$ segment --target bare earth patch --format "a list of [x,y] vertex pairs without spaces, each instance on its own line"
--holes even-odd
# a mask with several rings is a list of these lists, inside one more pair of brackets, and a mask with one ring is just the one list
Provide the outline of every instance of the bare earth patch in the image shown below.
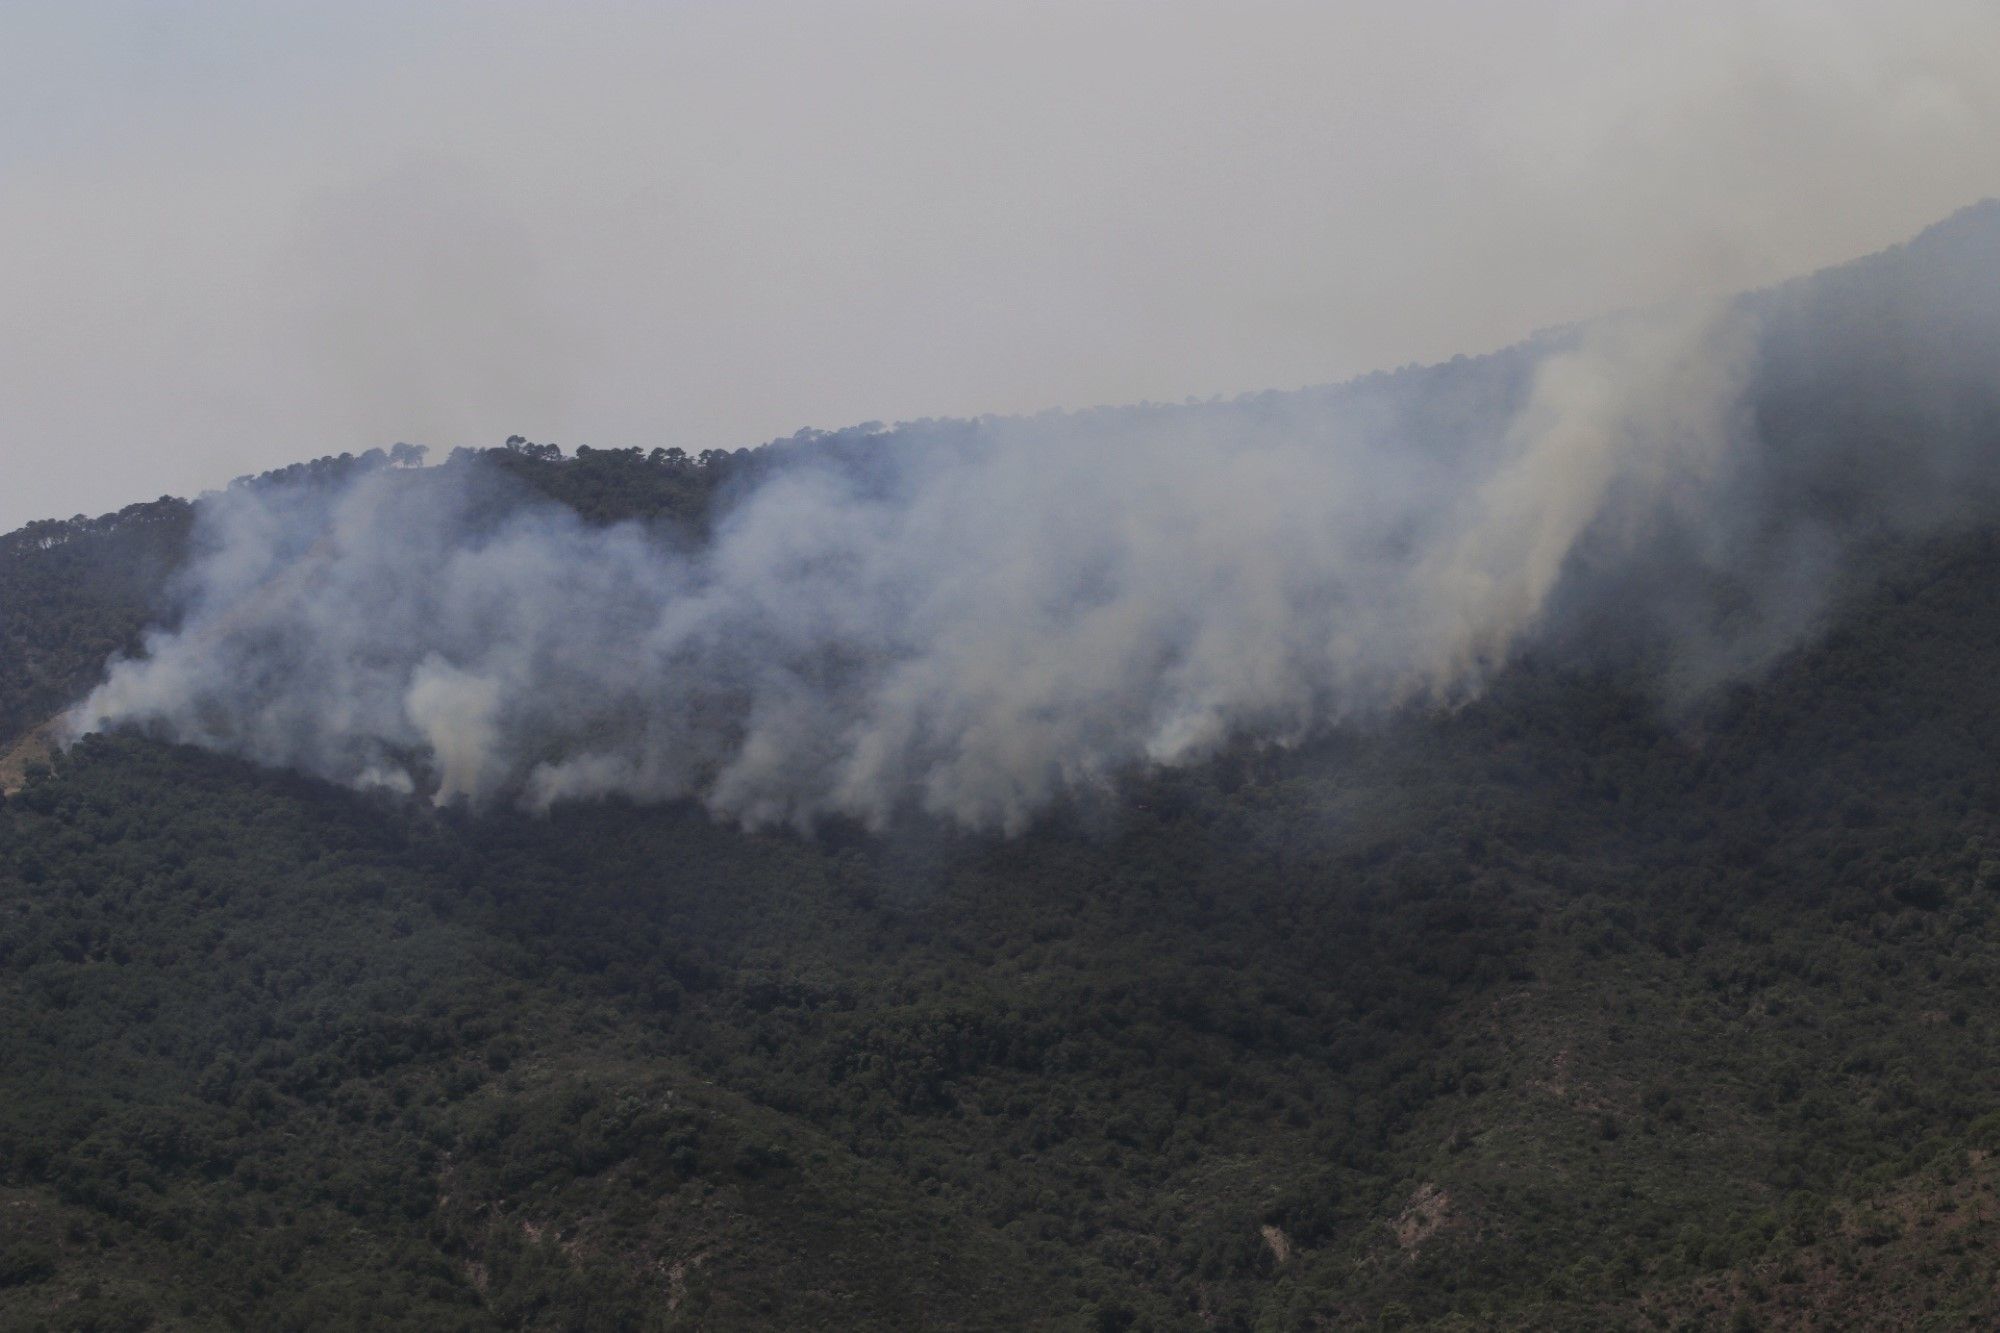
[[1391,1224],[1391,1228],[1399,1246],[1414,1259],[1425,1243],[1453,1222],[1452,1197],[1448,1191],[1434,1182],[1426,1182],[1417,1189]]
[[1277,1264],[1282,1265],[1288,1261],[1292,1252],[1292,1245],[1290,1239],[1282,1229],[1274,1225],[1264,1224],[1260,1229],[1263,1240],[1271,1252]]
[[57,744],[56,737],[60,718],[51,718],[19,738],[0,752],[0,794],[11,795],[20,790],[25,781],[26,771],[32,764],[47,761]]

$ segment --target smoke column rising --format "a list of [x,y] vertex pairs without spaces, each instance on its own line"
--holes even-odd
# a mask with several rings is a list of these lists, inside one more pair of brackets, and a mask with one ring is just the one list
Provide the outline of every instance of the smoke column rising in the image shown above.
[[[2000,234],[1989,208],[1901,251],[1746,301],[1604,320],[1483,359],[1321,390],[1181,408],[1137,408],[914,426],[775,453],[721,510],[706,541],[676,541],[632,523],[596,528],[475,461],[362,475],[346,484],[240,487],[206,502],[182,620],[113,668],[71,719],[76,731],[124,723],[352,784],[535,806],[585,796],[686,797],[750,826],[848,816],[876,826],[912,809],[978,828],[1018,830],[1048,803],[1149,765],[1189,763],[1234,740],[1290,744],[1334,723],[1465,698],[1558,620],[1613,608],[1671,632],[1680,654],[1743,665],[1796,635],[1867,524],[1923,532],[1947,522],[1946,495],[1974,516],[1995,475],[1988,423],[1998,302],[1972,300]],[[1720,586],[1753,611],[1728,643],[1717,639],[1703,599]],[[1922,408],[1943,414],[1887,464],[1881,436]],[[1844,528],[1827,496],[1859,476],[1871,518]],[[1867,404],[1817,425],[1810,405],[1867,379]]]

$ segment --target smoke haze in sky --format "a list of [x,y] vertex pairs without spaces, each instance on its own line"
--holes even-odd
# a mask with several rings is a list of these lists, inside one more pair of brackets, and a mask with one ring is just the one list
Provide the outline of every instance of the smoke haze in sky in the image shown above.
[[1041,409],[1333,381],[1364,370],[1502,345],[1524,330],[1675,297],[1747,287],[1876,248],[2000,187],[2000,10],[1962,1],[1603,5],[1581,0],[1425,4],[999,3],[356,4],[23,2],[0,16],[0,404],[8,434],[0,527],[204,487],[292,459],[392,443],[489,444],[512,432],[604,446],[739,447],[810,425]]

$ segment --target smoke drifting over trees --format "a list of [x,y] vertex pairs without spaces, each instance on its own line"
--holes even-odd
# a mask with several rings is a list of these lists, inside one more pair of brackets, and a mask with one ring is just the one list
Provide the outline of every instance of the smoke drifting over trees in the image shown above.
[[644,799],[690,797],[749,825],[848,816],[877,826],[913,809],[981,828],[1017,829],[1050,802],[1147,765],[1192,762],[1231,742],[1292,743],[1330,725],[1461,699],[1530,645],[1563,655],[1644,650],[1669,690],[1698,690],[1795,643],[1865,545],[1992,515],[2000,482],[2000,208],[1984,204],[1898,250],[1728,304],[1624,317],[1539,337],[1506,353],[1324,389],[1173,408],[1145,407],[852,431],[750,454],[697,527],[591,523],[470,456],[443,466],[238,487],[205,503],[177,618],[75,709],[75,730],[128,724],[355,785],[528,805],[617,793]]

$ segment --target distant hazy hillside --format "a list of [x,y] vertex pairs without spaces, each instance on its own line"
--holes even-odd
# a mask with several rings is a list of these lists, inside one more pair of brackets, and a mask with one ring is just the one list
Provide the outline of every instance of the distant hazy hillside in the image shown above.
[[[1582,534],[1534,627],[1449,702],[1333,720],[1288,747],[1239,738],[1047,804],[1008,837],[903,808],[877,832],[834,810],[812,832],[750,831],[688,799],[557,801],[544,813],[349,787],[132,729],[84,738],[0,808],[0,1322],[24,1328],[1360,1328],[1983,1327],[2000,1321],[2000,1229],[2000,534],[1991,505],[2000,441],[1990,399],[2000,212],[1983,205],[1895,252],[1750,298],[1760,335],[1742,440],[1628,543],[1615,523]],[[915,476],[883,456],[967,450],[1033,423],[922,423],[700,457],[515,448],[417,470],[363,457],[245,485],[273,496],[352,493],[357,473],[405,501],[477,468],[452,532],[490,535],[550,502],[576,512],[569,551],[613,541],[698,553],[777,480],[843,476],[841,495],[894,495]],[[213,521],[165,500],[97,521],[37,526],[0,542],[0,720],[17,733],[81,696],[150,623],[288,645],[268,581],[208,623],[174,572],[215,552]],[[1492,443],[1469,423],[1522,410],[1562,332],[1501,356],[1235,404],[1081,414],[1108,435],[1232,421],[1289,428],[1326,410],[1449,456]],[[1187,530],[1183,573],[1220,548]]]

